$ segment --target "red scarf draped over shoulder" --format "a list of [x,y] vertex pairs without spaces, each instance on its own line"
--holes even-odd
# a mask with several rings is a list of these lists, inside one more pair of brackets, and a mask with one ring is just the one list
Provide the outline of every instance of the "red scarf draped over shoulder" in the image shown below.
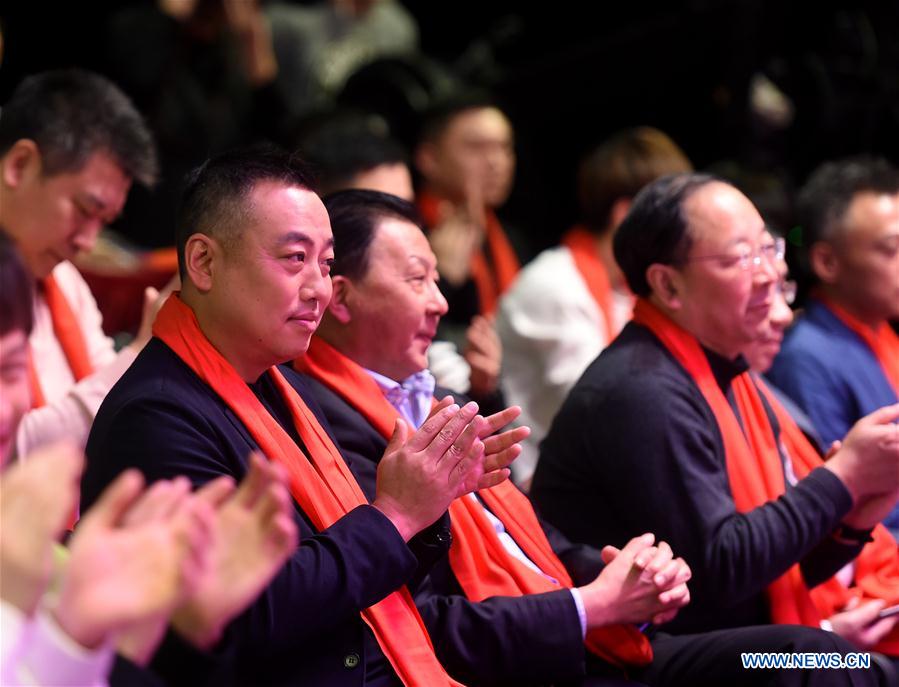
[[[94,372],[84,336],[77,319],[76,314],[52,274],[39,282],[39,289],[50,312],[54,332],[76,381],[82,380]],[[32,356],[29,350],[28,361],[29,365],[29,377],[32,395],[32,408],[42,407],[46,402],[39,381],[39,375]]]
[[856,318],[843,308],[818,292],[815,297],[827,308],[849,329],[859,336],[872,351],[897,396],[899,396],[899,338],[887,322],[883,322],[876,328],[872,328]]
[[609,342],[620,333],[621,327],[616,324],[613,312],[613,304],[612,289],[605,266],[602,262],[597,252],[596,236],[582,226],[575,226],[565,234],[562,240],[562,245],[568,248],[578,272],[586,284],[590,293],[600,310],[605,322]]
[[[317,529],[323,530],[358,506],[368,502],[332,441],[302,399],[275,366],[267,371],[289,409],[297,431],[308,452],[307,456],[264,407],[233,367],[212,345],[201,331],[193,311],[175,293],[166,302],[158,314],[152,332],[171,348],[234,412],[250,433],[268,459],[280,463],[288,471],[292,496]],[[362,613],[363,620],[371,627],[379,644],[405,686],[460,685],[448,676],[436,657],[428,634],[406,587],[402,587]]]
[[[737,510],[743,514],[786,493],[784,471],[777,444],[759,389],[748,372],[738,376],[732,383],[736,403],[745,428],[745,433],[713,374],[705,354],[696,338],[678,325],[647,300],[638,298],[633,321],[650,329],[694,380],[712,410],[723,438],[729,482]],[[878,526],[873,533],[874,541],[866,545],[856,560],[856,586],[849,590],[833,577],[809,591],[797,563],[768,586],[767,593],[772,621],[779,624],[799,624],[818,627],[821,619],[829,617],[843,608],[854,595],[864,599],[884,599],[889,604],[899,603],[899,555],[895,541],[885,528]],[[759,381],[762,391],[774,410],[781,428],[780,437],[796,475],[800,479],[822,464],[822,460],[784,408]],[[897,627],[874,650],[899,656],[899,628]]]
[[[481,506],[467,496],[455,500],[450,507],[453,539],[449,554],[451,567],[468,599],[477,602],[493,596],[517,596],[546,592],[574,586],[567,570],[552,550],[529,500],[511,482],[507,481],[477,493],[528,557],[543,572],[559,581],[557,585],[507,552]],[[317,337],[313,338],[306,355],[295,361],[295,368],[321,381],[360,413],[388,441],[400,414],[386,399],[377,384],[363,368]],[[635,628],[627,625],[616,625],[590,630],[585,644],[592,652],[618,667],[647,665],[652,659],[652,649],[646,637]]]
[[[520,264],[515,252],[494,212],[489,208],[485,208],[485,239],[492,258],[489,262],[484,250],[477,250],[472,256],[470,264],[470,274],[475,283],[479,296],[482,315],[490,315],[495,312],[499,298],[511,285],[520,269]],[[418,206],[427,228],[435,228],[442,220],[441,205],[447,201],[427,192],[422,192],[418,198]]]

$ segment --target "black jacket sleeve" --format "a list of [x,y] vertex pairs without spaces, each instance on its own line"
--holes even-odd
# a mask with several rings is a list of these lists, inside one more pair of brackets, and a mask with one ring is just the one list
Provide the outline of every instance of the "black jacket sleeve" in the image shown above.
[[648,531],[669,542],[676,555],[683,556],[693,570],[692,601],[671,625],[674,632],[764,621],[765,607],[761,593],[771,582],[814,549],[831,531],[851,506],[851,498],[841,482],[825,470],[817,470],[784,495],[746,513],[737,513],[729,485],[721,439],[712,411],[684,377],[652,371],[633,370],[628,384],[600,391],[579,384],[566,401],[543,445],[531,493],[544,516],[573,539],[599,547],[609,543],[620,547],[630,538]]
[[[301,536],[300,546],[258,600],[229,627],[229,637],[238,638],[242,650],[261,656],[302,646],[306,641],[327,633],[402,586],[416,568],[416,560],[391,522],[374,507],[361,505],[318,533],[298,509],[295,516]],[[117,473],[129,466],[139,469],[149,482],[185,474],[197,487],[221,475],[229,475],[239,482],[247,471],[246,457],[223,434],[235,431],[233,426],[223,428],[181,401],[161,395],[125,404],[92,433],[88,448],[88,467],[82,482],[82,504],[86,509]]]

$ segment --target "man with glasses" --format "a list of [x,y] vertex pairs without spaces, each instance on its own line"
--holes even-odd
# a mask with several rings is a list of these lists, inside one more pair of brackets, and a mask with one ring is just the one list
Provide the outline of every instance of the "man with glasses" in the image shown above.
[[[769,375],[809,416],[825,443],[840,440],[860,417],[899,400],[899,339],[890,327],[889,320],[899,320],[899,171],[884,161],[864,158],[827,163],[813,174],[799,196],[799,212],[805,248],[805,262],[817,284],[803,316],[788,337]],[[899,536],[899,508],[885,522]]]
[[[872,538],[879,538],[859,554],[859,560],[851,562],[828,583],[814,593],[823,624],[863,649],[879,651],[895,656],[899,647],[899,616],[880,617],[880,612],[899,595],[899,555],[890,536],[883,527]],[[820,462],[821,446],[806,415],[778,389],[756,378],[756,384],[763,384],[771,406],[778,409],[777,417],[781,434],[779,463],[771,466],[777,468],[782,464],[785,484],[796,485],[804,465],[816,465]],[[787,279],[787,268],[785,262],[779,269],[781,276],[776,285],[768,319],[758,338],[742,351],[753,373],[760,375],[768,371],[780,348],[784,333],[794,319],[790,306],[796,295],[796,283]],[[764,465],[751,461],[743,468],[761,476]],[[875,581],[891,579],[893,584],[880,585]],[[874,566],[869,563],[875,556],[878,561]],[[853,595],[851,603],[846,602],[847,595]]]
[[541,514],[576,542],[619,544],[634,533],[653,531],[680,552],[694,571],[693,602],[667,627],[675,634],[772,622],[818,626],[806,589],[826,580],[857,555],[863,542],[858,532],[870,528],[882,515],[888,493],[899,486],[899,438],[890,422],[899,415],[899,406],[859,423],[828,463],[812,471],[776,498],[762,498],[766,484],[757,484],[738,465],[762,451],[777,451],[778,426],[769,405],[752,383],[742,352],[766,327],[782,260],[779,243],[772,239],[753,204],[731,185],[708,175],[686,174],[660,178],[638,194],[614,241],[615,256],[638,300],[633,321],[584,373],[555,419],[542,449],[532,493]]

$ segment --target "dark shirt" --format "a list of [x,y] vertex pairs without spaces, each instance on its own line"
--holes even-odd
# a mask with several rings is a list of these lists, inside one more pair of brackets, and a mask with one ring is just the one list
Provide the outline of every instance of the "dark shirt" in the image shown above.
[[[195,685],[199,676],[211,684],[259,684],[395,685],[399,682],[360,613],[413,578],[419,562],[389,520],[376,509],[363,504],[319,533],[297,506],[295,517],[300,533],[300,546],[257,601],[231,624],[216,651],[224,667],[218,671],[189,669],[166,643],[153,663],[159,674],[169,681]],[[259,448],[237,416],[161,341],[153,338],[108,395],[98,413],[87,444],[88,463],[82,482],[82,507],[88,508],[106,485],[128,466],[140,469],[149,482],[185,474],[196,487],[224,474],[240,481],[247,471],[249,453]],[[268,374],[250,387],[275,419],[298,441],[289,413]],[[331,431],[300,377],[284,367],[282,373],[306,401],[326,431]]]
[[[599,547],[607,543],[622,547],[630,538],[651,531],[666,542],[692,567],[691,602],[666,629],[681,633],[770,622],[764,588],[798,561],[809,586],[826,579],[857,554],[860,547],[840,545],[829,535],[852,506],[850,494],[836,476],[820,467],[780,497],[746,513],[737,513],[728,481],[723,443],[714,414],[692,379],[648,329],[631,323],[585,372],[559,411],[543,444],[531,494],[542,515],[572,539]],[[713,373],[726,396],[731,397],[730,381],[747,368],[741,358],[733,362],[706,351]]]

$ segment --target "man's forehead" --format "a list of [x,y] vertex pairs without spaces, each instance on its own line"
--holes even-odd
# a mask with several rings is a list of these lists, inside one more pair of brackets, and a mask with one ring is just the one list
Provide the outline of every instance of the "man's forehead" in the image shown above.
[[422,259],[429,263],[436,263],[436,259],[426,237],[419,227],[407,220],[397,218],[385,217],[378,223],[373,240],[373,247],[379,248],[385,253],[395,258],[405,261],[415,257]]
[[87,165],[70,177],[63,188],[69,187],[64,193],[70,194],[86,211],[96,214],[108,222],[113,221],[123,210],[132,181],[118,165],[109,159],[98,165]]
[[734,238],[729,235],[736,229],[746,234],[745,238],[756,239],[767,231],[765,224],[757,210],[750,200],[733,186],[719,182],[710,182],[697,190],[684,201],[684,211],[687,217],[689,230],[694,240],[716,240],[720,238]]
[[503,112],[493,107],[480,107],[461,111],[454,116],[446,128],[445,134],[454,134],[460,138],[491,137],[511,138],[512,134],[511,124]]
[[854,196],[846,214],[846,221],[843,228],[847,231],[884,236],[896,234],[899,230],[899,194],[880,193],[872,191],[864,191]]

